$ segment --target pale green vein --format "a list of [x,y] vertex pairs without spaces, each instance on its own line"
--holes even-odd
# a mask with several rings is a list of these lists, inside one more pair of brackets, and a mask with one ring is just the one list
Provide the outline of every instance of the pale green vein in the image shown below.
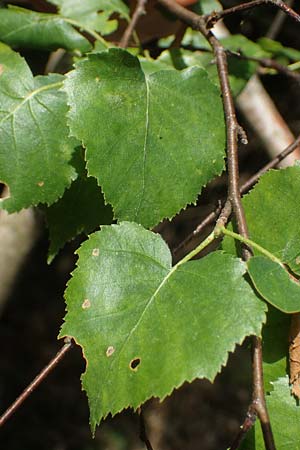
[[[187,262],[191,259],[211,243],[217,237],[214,230],[210,235],[193,250],[175,265],[171,269],[169,272],[163,279],[153,294],[148,301],[138,320],[125,339],[119,352],[120,356],[126,344],[132,335],[140,324],[145,314],[158,294],[169,279],[176,271],[181,265]],[[112,364],[113,366],[113,361]]]
[[143,171],[142,180],[143,184],[142,186],[142,190],[138,207],[137,206],[136,217],[137,217],[140,210],[142,201],[144,196],[145,188],[145,170],[147,155],[147,144],[149,132],[149,115],[150,97],[150,93],[149,84],[146,76],[145,78],[146,90],[146,114],[145,129],[145,133],[143,149]]
[[40,93],[44,91],[45,91],[62,87],[63,83],[61,82],[58,82],[43,86],[31,92],[24,97],[22,101],[11,110],[6,116],[1,119],[0,124],[1,124],[12,116],[14,116],[20,108],[22,108],[29,100],[33,98]]

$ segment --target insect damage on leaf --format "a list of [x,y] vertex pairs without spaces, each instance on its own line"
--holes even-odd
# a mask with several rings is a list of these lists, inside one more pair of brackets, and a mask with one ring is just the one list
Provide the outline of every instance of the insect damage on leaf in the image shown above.
[[137,371],[139,364],[140,366],[141,359],[138,357],[136,357],[130,361],[130,365],[129,366],[132,371]]

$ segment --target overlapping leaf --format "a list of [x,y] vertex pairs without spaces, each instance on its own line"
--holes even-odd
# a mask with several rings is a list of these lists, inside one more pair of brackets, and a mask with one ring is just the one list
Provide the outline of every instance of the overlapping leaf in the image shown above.
[[9,8],[0,8],[0,40],[12,46],[25,47],[40,49],[46,49],[51,50],[59,48],[63,48],[67,50],[78,50],[83,53],[89,51],[92,47],[88,40],[84,37],[60,16],[53,14],[48,14],[40,13],[17,7],[9,6]]
[[[252,240],[273,253],[285,264],[289,265],[294,273],[299,274],[300,252],[300,210],[297,199],[300,193],[300,166],[296,166],[278,171],[271,171],[264,175],[256,186],[243,200],[248,225]],[[298,312],[300,308],[300,289],[298,280],[281,265],[260,255],[251,259],[248,264],[249,273],[256,288],[265,299],[281,311],[288,313]],[[239,245],[235,249],[233,240],[225,239],[222,247],[230,252],[239,254]]]
[[[300,205],[298,200],[300,193],[300,165],[295,166],[275,171],[273,170],[262,176],[258,184],[243,199],[244,206],[251,239],[274,254],[284,263],[289,265],[293,272],[300,274]],[[232,239],[225,238],[223,248],[227,251],[233,252]],[[255,254],[260,254],[256,250]]]
[[191,381],[198,376],[213,379],[227,359],[228,353],[249,334],[259,334],[264,320],[265,304],[259,300],[243,278],[245,266],[241,260],[217,251],[202,259],[171,267],[171,253],[161,237],[133,223],[124,222],[119,225],[101,227],[102,231],[94,233],[80,248],[78,265],[68,285],[66,296],[68,310],[60,336],[73,336],[82,347],[87,363],[86,371],[83,377],[83,386],[89,397],[92,430],[107,413],[115,414],[128,406],[136,407],[152,396],[163,398],[186,380]]
[[255,286],[259,293],[270,303],[283,312],[288,313],[300,312],[300,285],[298,280],[290,274],[288,272],[282,265],[263,256],[257,256],[251,258],[248,263],[248,271]]
[[[274,389],[268,397],[267,395],[267,401],[276,447],[279,450],[300,450],[300,443],[299,439],[300,427],[300,407],[293,396],[291,395],[287,377],[281,378],[274,382]],[[255,431],[252,436],[246,437],[246,441],[241,448],[244,450],[265,450],[264,440],[259,422],[257,422],[255,426]]]
[[[198,65],[206,70],[212,82],[219,86],[219,79],[214,57],[209,44],[198,32],[188,29],[183,40],[183,45],[190,46],[204,51],[192,51],[182,48],[178,49],[174,48],[163,52],[158,59],[154,60],[147,58],[143,59],[143,63],[147,68],[149,73],[158,70],[155,66],[160,66],[164,65],[181,70],[192,65]],[[222,43],[227,50],[237,54],[234,56],[228,56],[229,75],[232,92],[234,96],[238,95],[246,85],[248,81],[257,69],[259,63],[246,59],[253,57],[259,58],[268,57],[270,54],[255,43],[242,35],[238,34],[221,39]],[[160,41],[163,47],[168,47],[174,39],[169,37]],[[237,57],[239,53],[246,58]]]
[[45,210],[46,218],[49,231],[50,244],[48,256],[48,263],[50,263],[64,244],[74,238],[81,233],[89,234],[96,229],[99,225],[112,223],[112,211],[110,205],[105,205],[102,192],[95,179],[91,177],[87,177],[84,164],[81,153],[77,151],[75,155],[76,159],[75,163],[73,158],[72,162],[79,176],[65,192],[62,198]]
[[107,52],[89,55],[89,58],[78,63],[75,70],[68,75],[65,86],[70,106],[69,123],[72,133],[82,141],[87,150],[87,166],[89,174],[96,177],[103,190],[106,200],[113,205],[115,216],[119,219],[133,220],[147,226],[153,226],[165,217],[171,217],[187,204],[195,201],[201,189],[208,181],[221,172],[223,166],[225,133],[222,107],[219,90],[210,82],[205,72],[199,68],[191,68],[185,71],[162,71],[146,76],[141,69],[138,59],[123,50],[111,49]]
[[66,123],[67,108],[65,94],[60,89],[63,77],[59,75],[41,76],[34,78],[24,59],[5,45],[0,43],[0,137],[1,141],[0,154],[0,180],[9,186],[11,197],[1,202],[4,207],[10,212],[17,211],[25,207],[42,203],[50,204],[62,195],[66,187],[70,185],[71,180],[76,178],[76,172],[69,164],[74,145],[74,140],[69,138],[69,133]]
[[277,380],[277,379],[286,375],[288,366],[287,364],[288,354],[288,339],[291,317],[288,315],[269,305],[268,307],[267,320],[262,332],[263,354],[263,368],[265,388],[266,392],[268,392],[273,389],[273,382]]
[[118,13],[122,18],[129,19],[129,10],[125,3],[121,0],[84,0],[86,1],[78,0],[49,0],[55,5],[59,6],[60,13],[63,17],[71,19],[75,21],[80,25],[85,28],[98,31],[105,35],[113,32],[118,26],[117,20],[110,18],[113,13]]

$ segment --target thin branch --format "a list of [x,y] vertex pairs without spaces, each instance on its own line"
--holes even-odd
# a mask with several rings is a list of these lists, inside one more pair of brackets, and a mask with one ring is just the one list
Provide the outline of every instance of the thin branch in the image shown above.
[[[300,134],[296,140],[268,163],[261,169],[257,172],[242,185],[240,189],[240,193],[243,194],[249,191],[264,173],[273,168],[277,166],[280,162],[294,151],[300,146]],[[177,254],[179,250],[186,246],[192,239],[200,234],[206,227],[214,222],[218,217],[220,213],[221,209],[221,200],[218,206],[215,210],[208,214],[202,222],[173,250],[173,254]]]
[[138,0],[138,1],[130,22],[123,35],[119,44],[119,47],[123,48],[127,48],[129,44],[130,39],[132,35],[133,34],[138,22],[142,15],[146,14],[146,9],[145,9],[147,2],[147,0]]
[[238,450],[243,440],[247,433],[252,427],[255,423],[256,419],[256,414],[251,405],[251,406],[247,412],[246,417],[242,426],[241,426],[239,431],[234,441],[229,449],[230,450]]
[[149,439],[147,435],[146,429],[144,416],[142,410],[142,408],[139,408],[138,412],[139,416],[140,435],[141,442],[142,441],[145,445],[147,449],[148,450],[153,450],[153,448]]
[[294,10],[281,0],[254,0],[220,11],[213,11],[212,13],[205,16],[207,28],[211,28],[220,20],[230,15],[248,10],[258,6],[267,5],[272,5],[277,7],[290,17],[300,23],[300,15],[295,12]]
[[261,169],[257,172],[250,178],[241,186],[241,193],[243,194],[247,192],[259,179],[260,177],[270,169],[274,168],[275,167],[284,159],[293,152],[298,149],[299,149],[300,143],[300,135],[299,135],[292,144],[291,144],[287,147]]
[[72,346],[71,339],[67,338],[64,345],[58,352],[55,356],[26,388],[22,393],[11,405],[3,414],[0,418],[0,427],[5,424],[5,423],[19,408],[23,403],[31,394],[52,371],[64,357],[69,350]]
[[288,77],[293,77],[296,81],[300,82],[300,73],[297,73],[293,71],[286,66],[279,63],[275,60],[267,58],[262,58],[252,57],[245,55],[241,52],[232,51],[230,50],[226,50],[227,54],[230,56],[236,57],[240,59],[245,60],[256,62],[262,67],[264,68],[268,68],[276,70],[277,72],[282,74]]
[[[159,0],[168,10],[193,28],[200,31],[210,44],[214,51],[222,95],[227,133],[227,154],[229,183],[228,190],[228,204],[230,201],[236,220],[239,234],[245,238],[248,238],[248,230],[240,194],[239,183],[238,150],[237,142],[239,126],[237,122],[232,94],[230,87],[226,52],[224,48],[218,40],[210,31],[205,20],[204,16],[199,16],[179,6],[171,0]],[[252,369],[253,375],[252,406],[259,418],[262,426],[265,446],[267,450],[276,450],[267,408],[265,398],[263,381],[262,360],[262,351],[261,340],[254,336],[252,347]],[[243,251],[243,259],[246,260],[250,258],[252,253],[250,248],[244,246]],[[263,0],[251,2],[252,7],[262,3]],[[277,7],[282,0],[276,0]]]
[[171,44],[169,48],[170,49],[179,48],[181,45],[182,40],[184,37],[185,33],[187,29],[188,28],[186,24],[181,24],[181,25],[176,34],[175,35],[174,39]]
[[[282,10],[278,11],[270,27],[265,36],[270,39],[276,39],[276,37],[280,31],[281,28],[285,20],[286,16],[286,15]],[[287,6],[292,7],[294,3],[294,0],[287,0],[286,3]]]

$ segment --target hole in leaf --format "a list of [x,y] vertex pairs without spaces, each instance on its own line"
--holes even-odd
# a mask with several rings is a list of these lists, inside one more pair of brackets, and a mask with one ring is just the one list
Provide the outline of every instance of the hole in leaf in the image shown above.
[[10,197],[10,193],[9,188],[5,183],[0,182],[0,195],[1,199],[5,199]]
[[141,361],[142,360],[138,357],[135,358],[130,361],[130,362],[129,366],[131,370],[136,371],[137,371],[139,365]]

